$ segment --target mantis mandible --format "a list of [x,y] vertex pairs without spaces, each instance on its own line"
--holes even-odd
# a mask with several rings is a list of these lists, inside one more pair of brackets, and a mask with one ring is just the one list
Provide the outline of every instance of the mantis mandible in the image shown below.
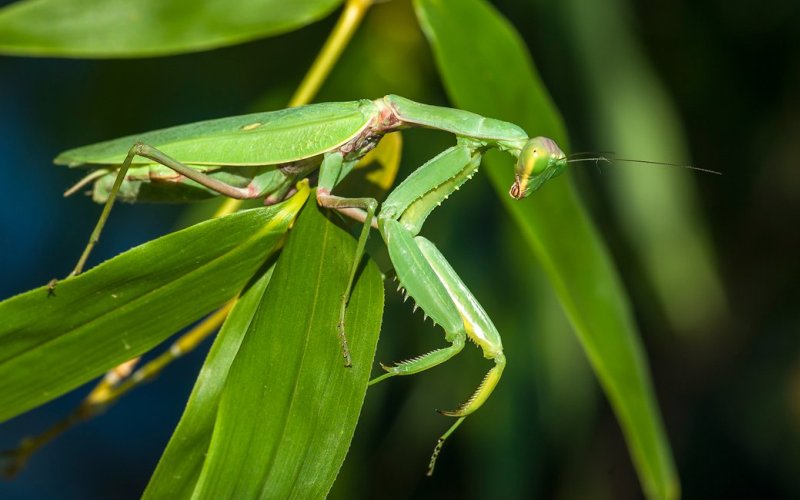
[[[67,151],[56,157],[56,164],[94,168],[72,191],[93,181],[93,199],[106,204],[86,247],[70,277],[80,273],[101,232],[116,198],[128,201],[181,201],[222,195],[238,199],[264,199],[265,204],[276,203],[293,195],[296,182],[315,175],[317,179],[316,202],[363,223],[337,328],[346,367],[351,364],[344,323],[347,301],[371,227],[377,228],[385,242],[401,288],[434,323],[440,325],[450,346],[389,366],[381,365],[386,373],[372,380],[371,384],[393,376],[415,374],[445,362],[462,350],[467,339],[472,340],[494,364],[472,396],[456,410],[439,412],[458,419],[439,439],[428,467],[430,476],[445,439],[490,396],[500,379],[506,362],[499,333],[485,311],[434,244],[419,234],[428,215],[477,172],[483,152],[495,147],[517,158],[510,196],[518,200],[528,196],[565,169],[569,160],[553,140],[543,137],[530,137],[517,125],[461,110],[422,104],[392,94],[375,100],[315,104],[297,108],[211,120],[134,135]],[[414,126],[451,132],[457,143],[422,165],[393,190],[378,211],[378,202],[371,198],[343,198],[332,193],[337,185],[349,174],[360,158],[376,146],[384,134]]]

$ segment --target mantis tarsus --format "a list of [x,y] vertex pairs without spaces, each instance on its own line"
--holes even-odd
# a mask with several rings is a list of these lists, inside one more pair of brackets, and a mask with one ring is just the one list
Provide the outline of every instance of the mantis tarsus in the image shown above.
[[[80,273],[101,232],[116,197],[125,200],[176,201],[222,195],[240,199],[264,199],[268,205],[291,196],[296,182],[317,175],[317,204],[338,211],[363,223],[346,293],[342,300],[338,330],[346,367],[351,364],[343,323],[347,300],[371,226],[377,228],[384,239],[401,288],[444,332],[448,346],[385,368],[386,373],[374,379],[371,384],[395,375],[407,375],[424,371],[448,360],[462,349],[469,338],[495,363],[472,396],[456,410],[439,412],[458,419],[438,441],[430,463],[429,475],[445,439],[490,396],[501,376],[505,362],[500,336],[488,315],[433,243],[418,235],[429,213],[477,172],[484,151],[494,148],[506,151],[517,159],[510,197],[523,199],[566,168],[568,159],[554,141],[543,137],[531,138],[517,125],[455,109],[427,105],[391,95],[379,99],[317,104],[297,108],[212,120],[145,133],[67,151],[55,159],[57,164],[95,168],[78,186],[94,182],[93,198],[106,204],[89,242],[71,276]],[[457,137],[456,144],[422,165],[391,192],[378,213],[378,202],[371,198],[342,198],[332,192],[367,152],[374,148],[384,134],[412,126],[448,131]]]

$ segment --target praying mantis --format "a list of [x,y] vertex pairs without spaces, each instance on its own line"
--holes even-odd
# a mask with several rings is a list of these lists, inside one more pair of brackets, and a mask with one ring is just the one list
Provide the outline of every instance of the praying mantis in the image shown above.
[[[509,196],[518,200],[527,197],[565,169],[569,160],[555,142],[545,137],[531,137],[517,125],[461,110],[422,104],[393,94],[378,99],[320,104],[206,121],[144,133],[66,151],[56,158],[56,164],[94,169],[74,189],[93,183],[93,199],[106,205],[71,276],[79,275],[98,240],[115,200],[136,201],[181,201],[221,195],[237,199],[263,199],[265,204],[275,204],[294,195],[298,181],[316,179],[316,203],[362,223],[346,293],[342,297],[337,328],[345,366],[352,364],[345,331],[345,314],[348,298],[371,228],[378,229],[385,243],[401,289],[443,331],[449,346],[388,366],[381,364],[386,373],[371,380],[370,385],[394,376],[416,374],[445,362],[460,352],[469,338],[494,364],[471,397],[457,409],[439,412],[457,420],[438,440],[429,465],[429,476],[446,439],[468,416],[482,406],[498,384],[506,363],[500,335],[486,312],[433,243],[419,234],[428,215],[477,172],[483,154],[490,149],[505,151],[517,160]],[[426,162],[399,184],[381,205],[373,198],[344,198],[332,193],[362,157],[375,147],[386,133],[413,127],[435,129],[455,134],[456,144]]]

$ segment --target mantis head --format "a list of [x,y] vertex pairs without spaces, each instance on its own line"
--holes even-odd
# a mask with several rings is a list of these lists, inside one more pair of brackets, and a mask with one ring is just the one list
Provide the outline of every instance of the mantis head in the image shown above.
[[565,168],[567,164],[567,157],[553,140],[545,137],[534,137],[527,141],[520,152],[515,169],[515,180],[509,191],[510,196],[515,199],[522,199],[537,190],[550,179],[560,174]]

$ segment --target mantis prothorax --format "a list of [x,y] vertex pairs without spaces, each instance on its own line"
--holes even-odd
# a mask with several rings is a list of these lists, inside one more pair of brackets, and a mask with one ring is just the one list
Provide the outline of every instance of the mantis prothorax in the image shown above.
[[[321,104],[201,122],[135,135],[67,151],[55,159],[57,164],[95,168],[80,185],[94,182],[93,198],[106,204],[87,246],[70,276],[80,273],[99,236],[116,197],[125,200],[178,201],[223,195],[239,199],[263,199],[267,205],[291,197],[296,182],[317,173],[316,203],[338,211],[363,223],[347,291],[342,301],[338,330],[346,367],[351,363],[344,327],[344,315],[349,293],[371,227],[377,227],[386,244],[401,288],[444,331],[448,346],[383,369],[387,372],[370,383],[397,375],[408,375],[424,371],[448,360],[462,349],[470,338],[494,364],[473,395],[456,410],[439,412],[458,419],[439,440],[430,463],[429,475],[445,439],[492,394],[506,365],[500,335],[485,311],[433,243],[418,235],[428,215],[477,172],[483,152],[495,147],[517,158],[510,196],[518,200],[526,197],[565,169],[568,159],[552,139],[541,137],[531,138],[517,125],[460,110],[422,104],[391,94],[380,99]],[[456,144],[422,165],[391,192],[378,213],[378,202],[371,198],[342,198],[332,192],[362,157],[375,147],[385,133],[412,127],[421,127],[447,131],[457,136]]]

